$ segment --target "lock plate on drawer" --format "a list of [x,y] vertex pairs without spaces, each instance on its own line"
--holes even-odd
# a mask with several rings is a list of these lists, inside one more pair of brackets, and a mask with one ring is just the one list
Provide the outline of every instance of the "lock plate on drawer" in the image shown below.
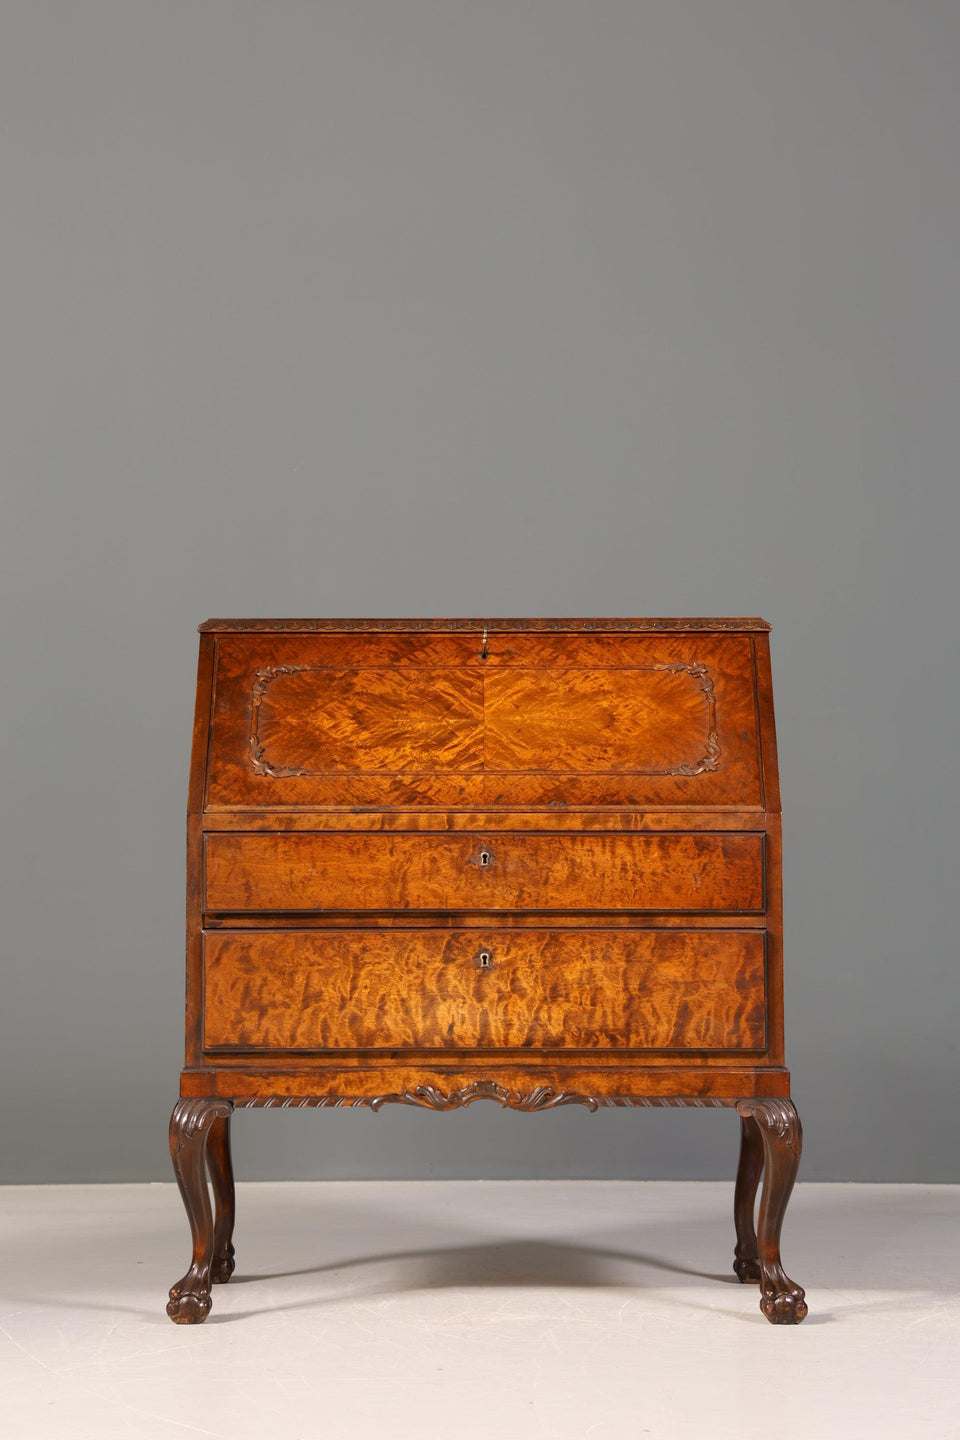
[[472,963],[475,968],[482,971],[489,970],[493,967],[492,951],[486,948],[481,948],[474,957]]
[[489,869],[495,862],[495,857],[492,851],[487,845],[482,844],[479,848],[469,859],[467,863],[481,869]]

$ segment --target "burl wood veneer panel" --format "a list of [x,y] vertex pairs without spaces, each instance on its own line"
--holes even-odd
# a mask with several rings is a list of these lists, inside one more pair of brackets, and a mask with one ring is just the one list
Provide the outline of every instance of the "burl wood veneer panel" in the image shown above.
[[272,778],[407,771],[416,773],[481,770],[484,744],[483,677],[478,671],[413,667],[409,669],[273,667],[256,686],[256,754],[250,753],[255,768]]
[[215,932],[204,940],[205,1048],[244,1050],[358,1050],[406,1048],[474,1049],[555,1048],[763,1051],[765,1043],[764,935],[760,932],[534,931],[490,930],[482,933],[392,932]]
[[763,907],[763,836],[757,833],[669,834],[492,834],[293,833],[272,834],[210,833],[205,836],[206,908],[210,912],[417,910],[455,911],[608,910],[760,911]]
[[267,637],[254,633],[219,635],[207,808],[360,805],[496,806],[602,804],[712,806],[762,804],[758,754],[753,642],[751,635],[498,633],[487,638],[462,634],[283,634]]

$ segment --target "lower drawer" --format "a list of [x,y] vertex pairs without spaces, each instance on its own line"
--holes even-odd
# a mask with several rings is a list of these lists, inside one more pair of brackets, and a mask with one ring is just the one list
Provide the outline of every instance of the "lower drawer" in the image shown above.
[[490,930],[473,931],[220,931],[204,935],[204,1048],[208,1052],[543,1048],[762,1051],[766,1046],[765,945],[763,932],[692,930]]

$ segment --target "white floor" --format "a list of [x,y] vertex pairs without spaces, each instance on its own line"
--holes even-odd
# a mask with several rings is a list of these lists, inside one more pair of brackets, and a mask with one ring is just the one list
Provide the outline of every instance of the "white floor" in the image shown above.
[[0,1438],[8,1440],[139,1440],[206,1435],[244,1440],[595,1440],[600,1437],[868,1440],[960,1437],[960,1186],[800,1185],[790,1205],[783,1244],[786,1269],[806,1287],[811,1315],[800,1328],[772,1328],[759,1313],[757,1288],[738,1286],[729,1269],[733,1244],[730,1185],[620,1182],[253,1183],[238,1186],[238,1271],[229,1285],[214,1287],[214,1309],[203,1327],[174,1327],[162,1313],[167,1289],[187,1266],[186,1221],[173,1185],[0,1188],[3,1248],[0,1294]]

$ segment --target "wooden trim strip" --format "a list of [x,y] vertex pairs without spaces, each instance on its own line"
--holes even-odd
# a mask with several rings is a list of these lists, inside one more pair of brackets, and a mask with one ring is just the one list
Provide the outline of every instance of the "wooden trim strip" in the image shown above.
[[573,1092],[611,1101],[643,1100],[694,1103],[716,1097],[733,1103],[748,1096],[790,1096],[790,1075],[786,1069],[773,1066],[710,1067],[700,1064],[654,1067],[640,1065],[502,1064],[490,1056],[482,1065],[440,1064],[406,1061],[354,1066],[314,1066],[300,1071],[286,1067],[260,1066],[234,1070],[221,1067],[186,1068],[181,1074],[182,1096],[215,1096],[232,1100],[237,1105],[279,1097],[323,1101],[328,1104],[366,1101],[427,1085],[447,1094],[483,1082],[524,1093],[539,1085],[560,1092]]
[[545,828],[557,833],[572,831],[624,833],[726,831],[763,832],[767,827],[767,814],[761,807],[677,807],[667,810],[601,806],[560,808],[552,806],[526,807],[488,805],[481,810],[424,806],[418,809],[372,806],[208,807],[202,823],[206,832],[231,831],[270,832],[274,831],[321,832],[383,831],[409,833],[480,832],[491,829],[541,833]]
[[317,618],[239,619],[211,618],[197,627],[200,632],[367,632],[466,632],[487,630],[490,634],[519,631],[536,631],[557,633],[694,631],[699,632],[768,632],[770,624],[759,617],[662,618],[573,618],[561,619],[527,618],[425,619]]

